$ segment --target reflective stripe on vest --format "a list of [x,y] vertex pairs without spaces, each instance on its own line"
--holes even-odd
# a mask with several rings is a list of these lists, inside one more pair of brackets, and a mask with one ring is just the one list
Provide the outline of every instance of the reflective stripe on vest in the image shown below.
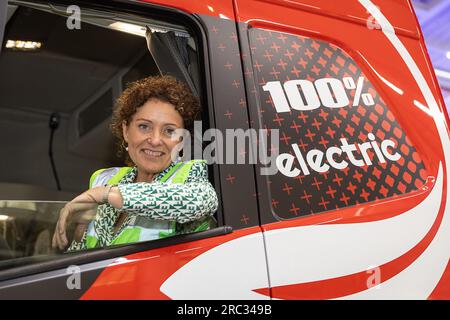
[[[113,240],[110,245],[124,244],[128,243],[159,239],[175,234],[176,230],[176,221],[167,221],[155,220],[153,228],[147,228],[140,226],[131,226],[125,227],[119,235],[115,238]],[[122,178],[132,170],[132,167],[113,168],[103,169],[98,170],[91,176],[90,183],[90,188],[92,188],[109,184],[118,184]],[[204,162],[204,160],[192,160],[185,162],[180,162],[176,164],[161,178],[160,182],[179,183],[185,183],[186,180],[193,165],[197,162]],[[98,240],[94,226],[94,221],[91,221],[88,228],[86,238],[86,244],[87,248],[93,248],[97,246]]]
[[114,168],[102,169],[98,170],[91,176],[89,188],[97,187],[100,186],[104,186],[108,184],[118,184],[123,177],[129,173],[132,169],[132,167],[124,167],[120,168],[115,166]]

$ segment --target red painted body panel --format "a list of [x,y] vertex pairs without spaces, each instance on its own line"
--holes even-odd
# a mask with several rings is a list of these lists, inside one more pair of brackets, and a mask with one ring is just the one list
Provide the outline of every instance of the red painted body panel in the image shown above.
[[[239,1],[238,12],[238,22],[248,22],[255,19],[261,19],[267,21],[280,22],[284,20],[277,18],[277,13],[295,22],[289,24],[295,26],[301,26],[304,22],[299,15],[300,11],[306,12],[330,18],[337,18],[365,26],[369,18],[363,7],[356,1],[330,1],[324,0],[320,1],[310,0],[251,0],[247,1]],[[383,7],[383,11],[392,18],[391,22],[398,33],[413,37],[418,38],[419,34],[419,30],[413,16],[408,14],[412,9],[409,3],[403,0],[389,1],[389,2],[381,0],[374,3]],[[323,26],[313,30],[321,34]],[[397,13],[402,11],[402,15]]]
[[[273,7],[256,6],[252,1],[243,1],[239,11],[251,11],[253,16],[259,19],[250,19],[246,16],[239,16],[240,20],[247,20],[252,26],[278,31],[309,36],[329,41],[339,46],[355,60],[382,96],[412,141],[423,160],[429,176],[436,177],[438,165],[443,158],[441,143],[438,136],[433,118],[413,104],[414,100],[425,103],[416,81],[412,76],[397,53],[381,31],[370,30],[360,25],[305,12],[298,12],[293,18],[293,12],[289,15],[283,10],[277,10]],[[419,203],[427,195],[419,191],[401,197],[356,206],[342,210],[276,224],[282,226],[293,224],[343,223],[371,220],[376,220],[401,213]],[[436,79],[432,77],[433,73],[428,62],[424,43],[407,37],[400,37],[426,77],[443,114],[445,109]],[[395,92],[385,80],[405,92],[401,95]],[[301,20],[301,28],[296,27]],[[270,230],[274,226],[265,226]],[[369,215],[368,219],[360,218]],[[277,21],[276,24],[268,21]],[[407,107],[409,112],[404,112]],[[283,24],[277,23],[283,20]]]
[[[160,291],[161,285],[174,273],[184,265],[203,253],[219,245],[240,237],[251,235],[260,231],[260,227],[256,227],[237,231],[230,234],[182,244],[147,251],[127,256],[118,260],[109,266],[103,271],[95,282],[82,297],[82,299],[167,299],[169,298]],[[208,266],[205,266],[205,272],[213,272],[207,269]]]
[[449,262],[438,284],[434,290],[429,297],[430,300],[449,300],[450,298],[450,259]]
[[[388,105],[423,159],[430,180],[423,188],[411,194],[354,206],[344,209],[261,226],[264,232],[292,227],[323,224],[345,224],[378,221],[398,215],[416,206],[426,198],[433,186],[432,179],[436,177],[441,162],[444,170],[444,184],[443,199],[438,217],[426,236],[410,251],[383,266],[383,281],[390,279],[412,264],[424,251],[435,237],[445,213],[447,188],[447,164],[443,163],[444,155],[434,119],[427,112],[428,108],[417,82],[396,50],[381,31],[367,28],[367,23],[371,18],[359,1],[319,1],[315,0],[287,1],[257,0],[227,1],[192,1],[154,0],[149,2],[178,9],[190,13],[233,19],[260,28],[306,36],[330,42],[340,47],[355,60]],[[164,281],[185,264],[218,245],[237,238],[259,232],[259,227],[236,231],[229,235],[144,252],[125,257],[123,262],[109,266],[86,293],[82,299],[166,299],[159,289]],[[433,94],[442,115],[448,121],[441,93],[430,62],[423,39],[410,3],[402,0],[391,1],[375,0],[376,4],[394,27],[401,41],[416,62]],[[316,282],[271,288],[271,294],[276,298],[336,298],[364,290],[366,275],[363,272]],[[435,299],[450,298],[450,272],[448,267],[430,298]],[[260,288],[258,292],[269,296],[269,288]],[[415,105],[414,100],[426,107],[420,108]]]
[[[367,290],[367,270],[337,278],[333,278],[320,281],[290,285],[286,286],[271,287],[272,297],[279,299],[333,299],[357,293],[362,291]],[[398,258],[378,267],[379,273],[381,276],[380,282],[382,283],[397,275],[408,267],[421,256],[428,247],[435,237],[443,219],[446,203],[442,201],[438,216],[430,230],[426,235],[416,246],[406,253]],[[435,293],[435,298],[439,297],[439,293]],[[447,276],[442,280],[448,281]],[[263,293],[263,291],[255,291]]]
[[223,1],[219,0],[202,0],[198,1],[180,0],[139,0],[142,2],[146,2],[172,8],[178,9],[187,13],[192,14],[198,14],[207,15],[220,18],[221,17],[226,17],[232,20],[234,19],[234,11],[232,1],[230,0]]
[[[328,41],[340,47],[352,57],[374,85],[401,125],[422,157],[429,176],[436,177],[438,167],[443,158],[442,146],[433,118],[427,114],[427,106],[422,110],[414,105],[415,100],[426,106],[425,100],[414,78],[398,53],[381,31],[367,28],[366,21],[370,16],[358,2],[332,2],[325,3],[313,1],[258,1],[238,1],[238,20],[247,22],[254,27],[315,38]],[[382,200],[298,219],[270,224],[262,226],[264,231],[301,226],[323,224],[340,224],[375,221],[398,215],[415,206],[425,198],[432,188],[430,181],[423,191],[414,192],[405,196]],[[424,42],[419,30],[417,21],[410,5],[407,1],[376,1],[375,3],[395,28],[400,39],[415,61],[432,91],[442,114],[448,120],[439,87],[429,60]],[[366,271],[343,277],[318,282],[272,288],[273,297],[285,299],[308,298],[318,299],[339,297],[362,291],[366,285],[367,276]],[[385,280],[401,272],[418,258],[434,238],[444,214],[445,200],[441,204],[439,217],[425,238],[414,248],[403,256],[380,267]],[[443,290],[436,290],[432,298],[450,298]],[[444,276],[438,286],[449,285],[448,277]],[[447,192],[447,181],[444,185],[444,199]],[[445,175],[448,167],[443,162]],[[393,91],[392,84],[397,90]]]

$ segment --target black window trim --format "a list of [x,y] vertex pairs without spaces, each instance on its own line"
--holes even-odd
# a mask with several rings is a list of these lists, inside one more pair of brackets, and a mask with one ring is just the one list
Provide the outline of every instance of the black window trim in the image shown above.
[[[109,247],[84,250],[75,252],[57,255],[48,255],[27,257],[9,260],[10,264],[3,264],[0,261],[0,268],[8,268],[4,270],[0,270],[0,290],[1,288],[1,281],[9,280],[40,273],[52,271],[69,267],[71,265],[80,265],[112,259],[150,250],[214,237],[223,236],[232,233],[232,227],[228,226],[223,226],[213,229],[195,233],[178,235],[161,239]],[[30,261],[32,264],[21,265]]]

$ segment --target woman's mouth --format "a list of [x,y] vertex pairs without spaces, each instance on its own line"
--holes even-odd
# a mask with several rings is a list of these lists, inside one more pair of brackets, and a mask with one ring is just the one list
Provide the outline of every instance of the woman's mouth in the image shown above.
[[152,157],[160,157],[164,155],[165,153],[161,151],[159,151],[148,149],[142,149],[141,151],[146,155]]

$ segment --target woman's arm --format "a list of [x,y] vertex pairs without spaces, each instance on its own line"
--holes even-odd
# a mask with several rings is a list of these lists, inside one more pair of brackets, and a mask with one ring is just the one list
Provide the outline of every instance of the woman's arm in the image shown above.
[[117,187],[112,188],[108,200],[111,205],[118,209],[122,209],[132,214],[142,215],[147,216],[153,219],[168,220],[174,220],[183,223],[196,220],[204,216],[214,214],[218,206],[218,201],[216,192],[207,177],[207,168],[205,163],[196,163],[192,167],[185,183],[183,184],[156,182],[150,183],[141,183],[121,184]]
[[147,183],[136,183],[123,185],[119,185],[119,189],[123,200],[123,205],[121,208],[129,213],[148,216],[153,219],[168,220],[175,220],[181,223],[192,221],[200,218],[203,216],[212,214],[217,210],[218,202],[215,191],[209,182],[205,183],[192,183],[178,184],[160,183],[156,182],[151,184]]

